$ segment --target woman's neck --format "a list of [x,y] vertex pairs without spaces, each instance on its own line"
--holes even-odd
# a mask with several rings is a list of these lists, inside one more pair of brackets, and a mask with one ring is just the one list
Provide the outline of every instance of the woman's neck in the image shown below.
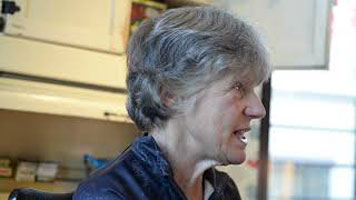
[[189,137],[189,134],[179,131],[179,127],[175,127],[174,124],[168,124],[164,130],[160,129],[151,132],[151,134],[154,138],[166,157],[169,162],[173,172],[174,180],[184,192],[188,199],[193,200],[197,199],[199,200],[203,199],[203,175],[206,170],[218,164],[216,161],[203,159],[201,153],[201,151],[193,139]]

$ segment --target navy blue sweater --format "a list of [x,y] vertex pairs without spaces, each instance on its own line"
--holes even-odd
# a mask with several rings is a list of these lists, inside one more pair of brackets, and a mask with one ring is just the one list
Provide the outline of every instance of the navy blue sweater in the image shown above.
[[[168,162],[152,136],[143,136],[138,138],[135,142],[118,157],[114,160],[106,167],[97,171],[88,178],[81,182],[74,194],[73,200],[122,200],[126,199],[133,200],[154,200],[158,199],[167,200],[183,200],[187,199],[182,191],[178,186],[174,180],[171,168]],[[222,199],[220,200],[240,200],[240,196],[237,188],[232,179],[225,173],[212,168],[205,172],[203,178],[207,180],[212,184],[214,191],[208,200]]]

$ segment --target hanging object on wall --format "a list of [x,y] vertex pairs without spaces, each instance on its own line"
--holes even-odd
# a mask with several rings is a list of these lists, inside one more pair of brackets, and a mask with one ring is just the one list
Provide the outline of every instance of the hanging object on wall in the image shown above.
[[130,34],[134,33],[143,21],[147,18],[149,18],[154,17],[158,15],[163,11],[167,9],[167,5],[162,3],[157,2],[148,0],[133,0],[132,3],[131,21]]

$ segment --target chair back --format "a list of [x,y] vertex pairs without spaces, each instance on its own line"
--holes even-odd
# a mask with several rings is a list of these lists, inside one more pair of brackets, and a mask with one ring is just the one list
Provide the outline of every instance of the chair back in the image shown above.
[[14,189],[11,193],[8,199],[9,200],[72,200],[73,193],[55,193],[45,192],[29,188],[17,188],[19,189]]

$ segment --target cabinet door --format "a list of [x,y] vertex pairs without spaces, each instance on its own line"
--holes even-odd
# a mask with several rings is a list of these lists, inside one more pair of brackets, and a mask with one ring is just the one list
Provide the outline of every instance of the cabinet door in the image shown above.
[[14,0],[21,10],[13,15],[6,16],[6,21],[5,34],[35,39],[48,42],[54,42],[54,43],[104,51],[115,53],[123,53],[126,48],[128,38],[131,4],[131,0]]
[[326,68],[328,64],[329,48],[329,23],[331,8],[331,0],[237,0],[214,0],[215,3],[224,8],[229,10],[238,16],[245,18],[257,27],[262,36],[265,37],[267,44],[271,51],[272,64],[277,68],[285,69],[290,68],[296,69],[299,68]]
[[57,45],[20,38],[16,38],[2,35],[0,35],[0,72],[7,72],[57,80],[74,82],[99,86],[125,89],[126,85],[125,81],[127,68],[126,65],[126,55],[116,55],[94,51],[85,50],[66,46]]
[[43,113],[67,116],[71,116],[103,120],[107,120],[123,122],[130,122],[125,104],[126,102],[126,95],[124,94],[92,90],[88,89],[77,88],[59,85],[49,84],[23,80],[17,80],[9,78],[4,78],[0,77],[0,109],[16,110],[21,111]]

